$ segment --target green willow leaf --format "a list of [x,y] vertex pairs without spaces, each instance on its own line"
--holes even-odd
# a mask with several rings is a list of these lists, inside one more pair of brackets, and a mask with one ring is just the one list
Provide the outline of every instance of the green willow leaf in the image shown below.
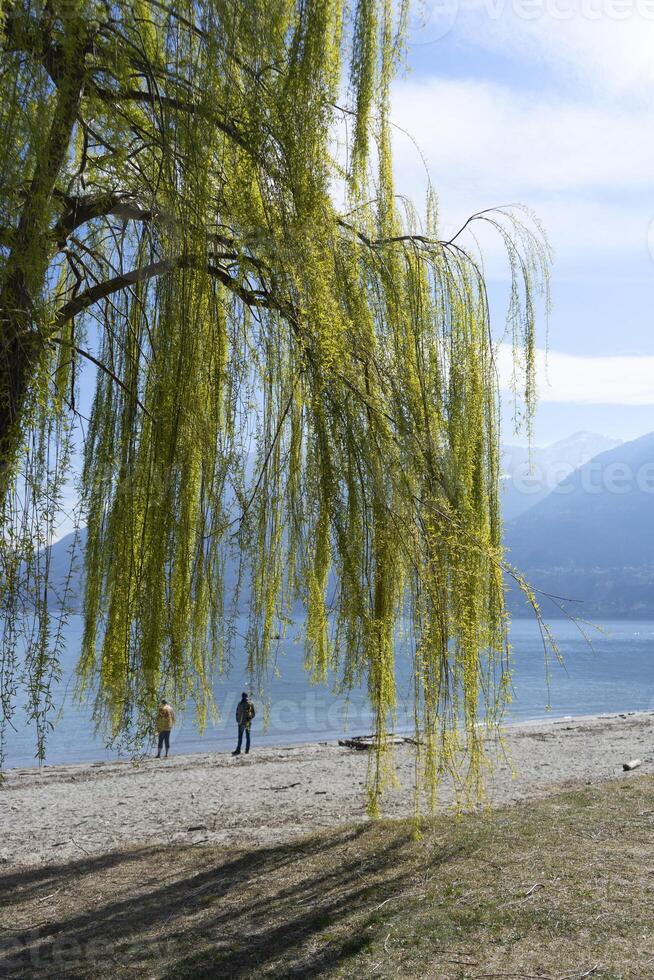
[[[401,53],[406,7],[387,0],[193,0],[107,3],[100,0],[17,0],[2,6],[0,205],[0,461],[2,646],[0,676],[3,723],[7,724],[23,690],[36,723],[42,758],[60,649],[67,597],[49,593],[48,557],[76,456],[83,444],[79,519],[88,525],[80,688],[94,695],[97,721],[112,739],[144,740],[162,687],[179,704],[194,702],[201,725],[212,710],[212,679],[229,665],[238,603],[249,602],[248,661],[254,684],[264,687],[277,642],[303,603],[307,671],[318,682],[335,671],[345,688],[366,680],[376,718],[377,752],[371,757],[369,796],[373,812],[392,770],[386,739],[396,708],[395,657],[402,648],[413,658],[419,781],[433,795],[441,772],[458,773],[462,796],[477,789],[484,766],[482,708],[490,725],[500,719],[510,689],[498,485],[498,388],[485,277],[463,231],[449,241],[439,238],[436,198],[430,189],[424,225],[394,195],[389,88]],[[520,208],[498,208],[473,218],[493,227],[505,247],[511,279],[508,325],[528,414],[534,411],[535,310],[547,282],[548,250],[538,225]],[[97,377],[91,408],[82,405],[81,372]],[[237,560],[241,571],[236,584],[225,572]]]

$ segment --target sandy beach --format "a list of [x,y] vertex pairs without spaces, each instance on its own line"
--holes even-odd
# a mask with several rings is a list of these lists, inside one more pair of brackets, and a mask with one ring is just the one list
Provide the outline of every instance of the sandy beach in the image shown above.
[[[166,760],[123,761],[9,770],[0,793],[0,861],[6,866],[37,866],[147,844],[220,845],[253,846],[284,843],[318,829],[367,820],[365,808],[365,785],[368,753],[328,743],[257,749],[255,733],[251,755],[234,758],[227,753],[175,755]],[[622,770],[623,763],[633,759],[643,760],[635,774],[654,774],[654,711],[534,722],[506,727],[507,744],[515,774],[501,753],[496,752],[495,770],[487,786],[488,803],[500,805],[545,795],[554,788],[614,779],[631,779],[633,774]],[[413,809],[414,746],[406,744],[395,747],[399,785],[387,793],[382,814],[388,817],[408,816]],[[442,786],[441,807],[451,806],[453,798],[451,785]]]

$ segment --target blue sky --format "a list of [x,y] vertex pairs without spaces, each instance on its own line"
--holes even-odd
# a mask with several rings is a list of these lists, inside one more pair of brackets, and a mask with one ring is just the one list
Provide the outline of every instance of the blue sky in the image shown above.
[[[491,205],[518,202],[532,208],[544,223],[555,254],[552,277],[554,307],[549,327],[549,356],[540,358],[540,402],[535,430],[537,443],[548,443],[584,428],[627,440],[654,429],[654,37],[654,2],[647,0],[426,0],[412,13],[407,73],[394,84],[393,119],[416,139],[439,197],[443,233],[455,231],[467,215]],[[426,170],[414,146],[398,129],[394,145],[398,189],[418,202],[424,195]],[[498,244],[485,239],[491,275],[502,276]],[[544,328],[538,345],[545,347]],[[512,439],[510,424],[504,434]]]

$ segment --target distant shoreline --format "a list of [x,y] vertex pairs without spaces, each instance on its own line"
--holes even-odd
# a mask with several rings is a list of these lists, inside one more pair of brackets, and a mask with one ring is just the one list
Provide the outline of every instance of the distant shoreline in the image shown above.
[[[654,716],[654,709],[615,711],[586,714],[546,714],[537,718],[506,721],[499,727],[509,733],[520,728],[539,727],[558,724],[577,724],[636,716]],[[12,773],[32,773],[36,774],[74,767],[81,768],[120,765],[128,765],[152,759],[156,753],[154,744],[148,752],[132,757],[126,755],[112,758],[50,763],[46,762],[41,765],[17,765],[5,767],[0,772],[5,777]],[[254,733],[255,748],[260,752],[306,748],[315,746],[336,745],[343,739],[350,739],[360,736],[366,737],[371,733],[354,729],[337,735],[331,734],[315,739],[285,739],[281,735],[279,741],[260,743],[261,733]],[[175,752],[174,730],[171,743],[173,756],[187,758],[231,755],[234,738],[231,730],[220,737],[226,743],[213,749],[203,749]],[[412,737],[415,733],[414,729],[399,727],[392,733],[399,736]],[[484,728],[484,723],[479,721],[479,727]]]
[[[516,724],[524,720],[545,722],[557,717],[654,709],[654,692],[649,681],[654,675],[654,621],[614,621],[605,623],[605,632],[595,634],[592,651],[569,621],[551,622],[553,632],[560,644],[568,670],[561,669],[552,659],[548,685],[541,638],[535,620],[516,620],[512,628],[512,683],[516,696],[505,712],[505,724]],[[254,732],[258,748],[336,740],[343,735],[365,734],[374,728],[365,684],[348,692],[335,690],[336,676],[326,685],[310,685],[304,669],[302,651],[292,634],[275,654],[281,671],[267,681],[264,696],[257,696],[258,712]],[[95,732],[91,717],[92,705],[75,702],[69,681],[75,669],[82,627],[79,617],[73,617],[67,630],[62,658],[62,679],[52,692],[55,706],[49,716],[55,724],[46,741],[47,766],[118,759],[118,746],[106,749],[103,734]],[[216,677],[214,691],[219,717],[211,719],[203,735],[196,728],[193,707],[175,704],[179,721],[173,736],[175,751],[187,754],[231,750],[234,746],[234,712],[240,692],[247,684],[245,650],[235,649],[231,674]],[[19,705],[14,718],[16,729],[6,728],[4,769],[37,768],[35,728]],[[413,725],[413,678],[410,660],[398,649],[397,678],[399,702],[395,730],[410,733]],[[130,746],[123,746],[122,758],[130,758]],[[267,714],[269,729],[264,734],[262,720]],[[552,713],[544,710],[548,702],[554,706]]]
[[[545,607],[540,609],[546,622],[569,622],[576,612],[580,616],[588,617],[583,624],[591,628],[598,625],[601,629],[603,623],[619,622],[624,623],[632,623],[654,622],[654,609],[639,615],[632,613],[625,614],[615,613],[605,613],[578,608],[575,608],[573,603],[570,610],[571,617],[559,615],[550,615]],[[521,614],[514,610],[510,612],[510,621],[529,621],[535,618],[527,612]]]
[[[539,727],[564,723],[577,724],[636,716],[654,716],[654,709],[635,709],[583,714],[547,714],[531,719],[517,719],[504,722],[500,727],[508,732],[532,726]],[[41,772],[73,767],[97,767],[103,765],[132,765],[136,762],[153,758],[156,749],[153,744],[148,752],[132,757],[124,755],[106,759],[93,759],[50,763],[46,762],[41,765],[13,765],[0,770],[3,776],[7,776],[11,773],[21,772],[37,774]],[[339,734],[329,734],[324,737],[303,739],[300,735],[297,740],[280,734],[279,741],[261,743],[262,733],[254,731],[254,743],[259,752],[301,748],[319,745],[338,745],[339,740],[370,735],[367,731],[353,729]],[[199,756],[221,756],[231,754],[234,738],[230,728],[219,737],[225,744],[218,744],[216,748],[180,750],[176,757],[193,758]],[[410,737],[416,734],[412,728],[399,727],[393,731],[395,735]],[[175,755],[175,734],[173,730],[172,744],[172,755]],[[484,723],[479,721],[479,727],[484,728]]]

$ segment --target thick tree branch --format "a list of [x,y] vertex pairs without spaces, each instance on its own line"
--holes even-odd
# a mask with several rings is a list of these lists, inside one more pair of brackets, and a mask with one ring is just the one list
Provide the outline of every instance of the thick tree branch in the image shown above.
[[82,292],[61,307],[55,318],[55,325],[58,329],[75,316],[101,300],[129,286],[167,273],[178,267],[177,260],[161,260],[132,270],[128,272],[98,283]]
[[[194,255],[184,255],[157,261],[96,284],[79,294],[61,307],[55,318],[55,328],[60,329],[65,323],[97,302],[131,285],[170,273],[176,269],[192,268],[205,269],[213,276],[221,281],[228,289],[248,306],[272,309],[288,314],[288,310],[267,291],[249,289],[238,282],[223,268],[213,263]],[[233,259],[238,262],[239,257],[234,254]]]
[[89,37],[85,23],[75,20],[68,28],[67,46],[61,67],[63,73],[54,104],[49,130],[36,155],[33,173],[0,283],[0,321],[3,343],[0,359],[0,503],[5,499],[7,480],[18,451],[21,418],[38,354],[36,343],[39,334],[31,328],[30,321],[33,311],[33,299],[45,280],[49,254],[47,219],[56,182],[65,164],[83,91],[86,74],[84,53]]
[[149,221],[154,219],[158,213],[154,210],[142,208],[131,193],[118,190],[113,190],[102,193],[76,196],[61,194],[57,195],[64,200],[68,208],[52,229],[52,236],[59,245],[63,245],[67,238],[78,228],[94,218],[112,215],[127,220]]

